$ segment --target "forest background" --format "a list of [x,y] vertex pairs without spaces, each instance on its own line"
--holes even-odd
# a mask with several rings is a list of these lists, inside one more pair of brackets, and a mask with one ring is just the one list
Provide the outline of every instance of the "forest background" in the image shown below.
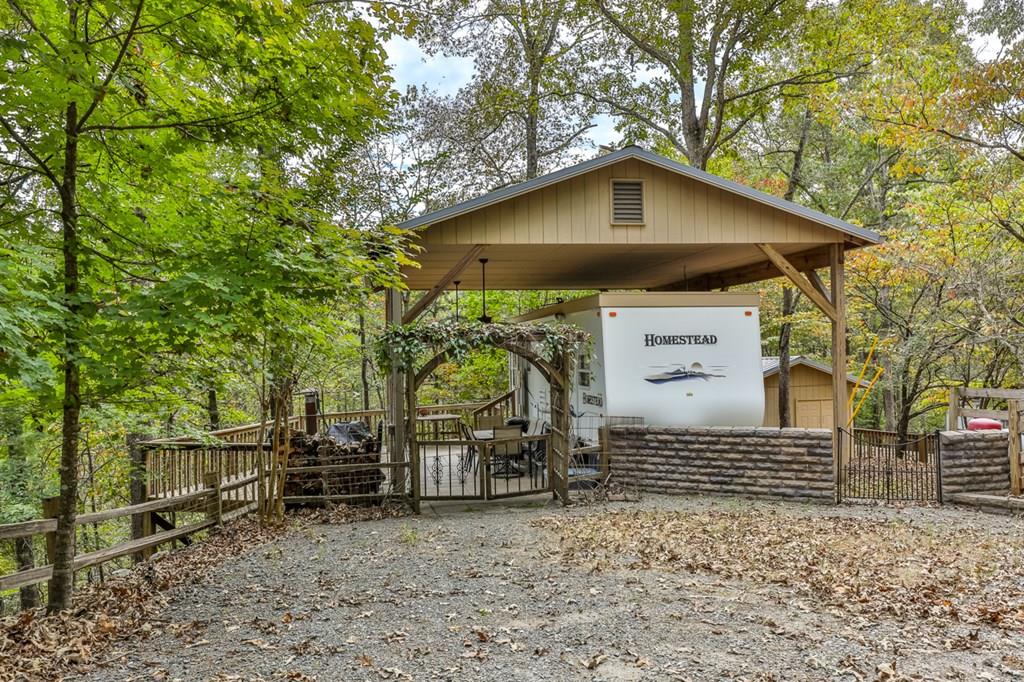
[[[882,233],[885,244],[850,254],[848,281],[851,370],[856,370],[874,344],[872,364],[885,370],[857,423],[907,433],[942,425],[949,386],[1021,386],[1024,352],[1024,11],[1017,0],[531,0],[364,2],[19,0],[0,7],[0,230],[0,524],[38,517],[42,497],[61,496],[65,553],[90,540],[66,531],[75,512],[127,503],[126,437],[188,435],[259,419],[276,384],[318,389],[326,411],[380,407],[384,385],[368,343],[383,325],[382,287],[400,285],[398,267],[415,258],[415,246],[393,225],[411,216],[547,172],[632,143]],[[752,286],[762,297],[762,352],[828,359],[829,327],[809,302],[778,280]],[[479,351],[464,363],[443,366],[420,394],[420,404],[481,401],[508,389],[504,353]],[[457,89],[395,82],[387,45],[412,45],[426,56],[426,71],[457,63],[472,67]],[[488,313],[498,320],[583,292],[494,292],[488,292]],[[0,544],[0,574],[9,572],[39,547]],[[457,306],[464,319],[481,314],[481,294],[462,291]],[[456,297],[447,293],[427,312],[427,320],[454,316]]]

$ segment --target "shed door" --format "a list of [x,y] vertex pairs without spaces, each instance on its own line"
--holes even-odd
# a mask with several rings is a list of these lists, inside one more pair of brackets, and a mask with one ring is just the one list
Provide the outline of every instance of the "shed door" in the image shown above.
[[800,428],[832,428],[832,400],[796,400],[796,426]]

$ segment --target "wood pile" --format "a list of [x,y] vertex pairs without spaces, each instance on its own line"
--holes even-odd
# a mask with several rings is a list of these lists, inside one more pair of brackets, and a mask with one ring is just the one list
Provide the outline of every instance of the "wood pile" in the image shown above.
[[300,431],[292,435],[288,460],[288,469],[285,485],[285,497],[338,496],[362,496],[379,494],[385,477],[380,468],[380,453],[364,452],[367,448],[357,443],[340,444],[320,435],[310,437]]

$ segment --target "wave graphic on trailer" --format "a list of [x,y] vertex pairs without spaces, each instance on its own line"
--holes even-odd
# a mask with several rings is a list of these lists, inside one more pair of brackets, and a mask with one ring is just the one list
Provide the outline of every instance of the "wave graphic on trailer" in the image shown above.
[[661,384],[682,381],[699,380],[708,381],[712,378],[724,378],[726,374],[717,374],[703,371],[703,367],[698,363],[694,363],[689,370],[681,367],[668,371],[644,377],[645,381],[655,384]]

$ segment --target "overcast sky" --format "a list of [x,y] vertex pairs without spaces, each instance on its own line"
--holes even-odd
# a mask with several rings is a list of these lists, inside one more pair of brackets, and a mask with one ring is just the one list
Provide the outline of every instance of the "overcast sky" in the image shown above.
[[[421,50],[415,41],[395,36],[385,44],[398,91],[404,91],[408,85],[424,85],[443,94],[454,94],[459,88],[468,83],[472,75],[472,59],[456,57],[430,56]],[[613,118],[599,115],[595,120],[596,127],[590,131],[591,149],[600,144],[617,145],[619,137],[614,128]],[[981,58],[992,58],[1002,46],[996,36],[976,36],[972,41],[972,46]],[[984,0],[967,0],[967,6],[973,10],[979,9]]]
[[[424,85],[443,94],[454,94],[459,88],[468,83],[472,75],[472,60],[467,58],[432,56],[425,54],[414,41],[398,37],[388,41],[385,45],[393,71],[396,89],[402,92],[410,85]],[[604,144],[614,144],[620,139],[614,128],[613,118],[606,116],[599,116],[594,121],[596,127],[589,132],[593,146]]]

